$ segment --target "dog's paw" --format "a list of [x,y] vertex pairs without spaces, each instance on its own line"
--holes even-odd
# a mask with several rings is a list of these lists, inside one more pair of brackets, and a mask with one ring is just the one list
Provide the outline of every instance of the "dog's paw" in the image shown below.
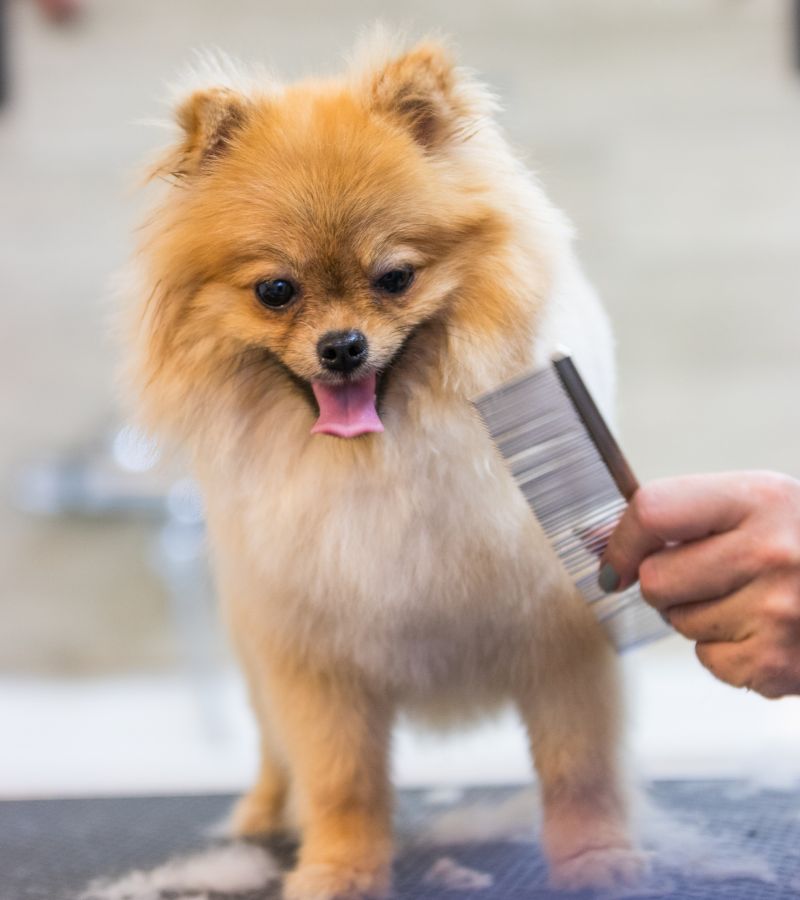
[[256,837],[283,831],[285,827],[282,806],[276,802],[275,798],[266,796],[261,792],[254,790],[242,796],[237,802],[232,809],[228,822],[228,832],[235,837]]
[[388,895],[390,887],[390,879],[388,867],[377,869],[360,869],[351,865],[312,864],[301,866],[286,876],[283,891],[283,900],[380,900]]
[[551,864],[550,880],[552,885],[560,890],[577,891],[586,889],[607,890],[638,887],[646,879],[650,871],[650,857],[645,853],[624,846],[618,847],[590,848],[571,857]]

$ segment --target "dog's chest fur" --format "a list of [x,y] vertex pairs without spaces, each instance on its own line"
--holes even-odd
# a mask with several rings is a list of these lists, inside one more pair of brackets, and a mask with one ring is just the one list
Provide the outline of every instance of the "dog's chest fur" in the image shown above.
[[246,453],[225,460],[224,444],[218,464],[203,473],[209,500],[209,518],[223,595],[230,613],[269,640],[285,641],[316,659],[350,663],[396,688],[413,692],[484,670],[534,642],[541,597],[552,594],[560,576],[549,546],[471,407],[464,403],[400,422],[388,414],[386,434],[353,441],[308,435],[310,416],[301,408],[262,424],[265,438],[251,434]]

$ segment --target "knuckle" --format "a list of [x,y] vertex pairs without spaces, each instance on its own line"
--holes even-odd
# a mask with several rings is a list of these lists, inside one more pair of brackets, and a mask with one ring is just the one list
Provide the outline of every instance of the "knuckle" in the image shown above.
[[710,671],[715,674],[715,661],[713,651],[709,645],[701,643],[697,643],[695,646],[695,653],[700,663]]
[[794,625],[800,623],[800,591],[792,580],[788,583],[780,583],[773,586],[766,595],[762,607],[767,618],[778,625]]
[[779,473],[768,471],[758,472],[755,478],[755,483],[753,487],[754,498],[760,503],[772,505],[776,503],[783,503],[792,493],[794,486],[793,480],[786,476]]
[[647,532],[657,530],[661,517],[663,503],[661,497],[661,490],[653,485],[645,485],[638,490],[632,502],[635,516],[640,526]]
[[695,639],[695,630],[691,628],[691,624],[682,613],[675,611],[670,611],[668,615],[668,620],[671,626],[681,635],[689,639]]
[[642,594],[649,600],[654,601],[658,601],[666,599],[664,592],[664,580],[662,576],[661,568],[658,563],[652,558],[647,558],[642,563],[639,569],[639,581]]
[[779,699],[784,696],[784,692],[780,686],[776,684],[764,684],[755,686],[753,689],[763,697],[769,700]]
[[796,535],[792,530],[784,529],[772,534],[766,539],[761,542],[756,555],[762,568],[767,569],[779,569],[796,566],[800,562],[800,535]]
[[663,611],[664,616],[672,627],[681,633],[683,633],[682,627],[685,621],[685,612],[682,606],[674,606]]
[[742,687],[750,683],[746,675],[746,668],[741,662],[719,653],[719,646],[712,643],[697,643],[695,647],[696,656],[702,665],[717,679],[735,687]]
[[769,655],[762,659],[756,668],[752,682],[753,689],[768,699],[775,699],[785,694],[784,683],[790,662],[784,653],[780,651],[772,651]]
[[780,647],[770,647],[763,650],[756,665],[754,682],[759,686],[759,690],[764,687],[773,689],[782,682],[791,664],[788,654]]

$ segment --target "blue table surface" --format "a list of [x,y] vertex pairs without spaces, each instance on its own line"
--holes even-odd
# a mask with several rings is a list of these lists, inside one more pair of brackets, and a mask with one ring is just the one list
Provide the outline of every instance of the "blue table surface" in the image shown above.
[[[208,828],[222,818],[233,800],[229,795],[141,798],[69,799],[0,802],[0,900],[74,900],[92,879],[118,877],[135,868],[149,869],[175,856],[209,847]],[[760,865],[750,874],[746,865],[735,877],[723,877],[727,860],[693,871],[656,856],[654,876],[641,891],[604,895],[749,900],[765,898],[800,898],[800,791],[753,790],[734,783],[677,781],[652,783],[648,791],[658,807],[674,815],[677,829],[683,820],[709,834],[714,849],[730,861],[755,858]],[[470,896],[483,900],[565,897],[548,889],[544,861],[533,836],[530,841],[503,839],[449,846],[434,845],[421,837],[435,818],[465,807],[464,815],[476,815],[476,807],[504,804],[519,788],[470,789],[447,805],[433,804],[423,791],[401,791],[397,800],[397,828],[403,837],[395,868],[394,897],[439,900]],[[474,891],[455,890],[425,883],[424,876],[435,862],[446,855],[459,864],[492,875],[493,885]],[[276,886],[247,894],[208,894],[209,900],[278,900],[281,890]],[[288,843],[268,845],[283,866],[290,865],[295,849]]]

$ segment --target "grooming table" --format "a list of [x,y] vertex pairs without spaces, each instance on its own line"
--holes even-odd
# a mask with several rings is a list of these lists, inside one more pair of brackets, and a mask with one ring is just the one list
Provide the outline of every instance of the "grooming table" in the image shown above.
[[[216,839],[209,838],[209,829],[223,818],[233,799],[228,795],[142,798],[37,800],[0,802],[0,900],[73,900],[89,882],[99,877],[118,877],[135,868],[150,869],[177,855],[203,849]],[[771,876],[723,878],[718,872],[704,881],[676,870],[660,871],[659,865],[647,890],[627,896],[760,900],[800,897],[800,791],[754,791],[732,782],[674,782],[652,784],[651,794],[661,807],[692,820],[727,847],[733,859],[739,854],[762,859]],[[502,803],[516,791],[512,788],[469,789],[449,802],[445,793],[434,804],[432,792],[402,791],[398,799],[397,825],[402,849],[395,867],[395,897],[422,900],[451,900],[459,896],[472,896],[479,900],[565,897],[547,890],[545,866],[536,844],[509,840],[457,846],[431,846],[407,836],[422,833],[434,819],[465,805]],[[478,890],[455,890],[425,883],[424,874],[442,857],[449,857],[461,865],[492,875],[493,885]],[[182,896],[215,900],[279,900],[279,886],[244,894],[165,894],[160,896],[176,900]],[[291,846],[275,844],[270,847],[282,865],[290,865],[294,850]]]

